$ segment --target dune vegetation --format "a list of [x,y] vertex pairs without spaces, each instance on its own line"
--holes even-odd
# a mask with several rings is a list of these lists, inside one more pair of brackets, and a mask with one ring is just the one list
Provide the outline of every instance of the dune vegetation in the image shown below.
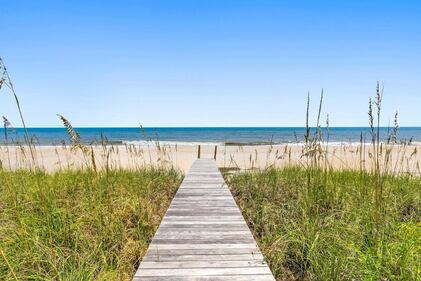
[[[264,170],[226,174],[227,181],[272,271],[278,280],[421,280],[421,177],[408,173],[394,173],[390,168],[392,161],[391,151],[394,144],[405,148],[406,142],[398,144],[397,135],[398,127],[396,114],[395,125],[386,141],[381,141],[379,133],[383,92],[378,83],[374,100],[370,100],[368,112],[371,142],[368,146],[372,150],[367,159],[361,154],[359,169],[337,171],[329,165],[327,154],[328,136],[323,136],[320,124],[320,115],[323,98],[323,92],[320,101],[316,127],[313,134],[308,125],[309,113],[309,101],[307,108],[307,127],[302,154],[302,164],[280,169],[269,167]],[[359,151],[367,149],[362,141]]]
[[417,177],[403,176],[389,176],[384,178],[380,210],[376,202],[376,179],[373,175],[352,171],[333,171],[313,170],[308,182],[308,170],[298,167],[291,168],[239,173],[227,177],[228,183],[272,271],[278,280],[421,280],[421,179]]
[[30,171],[0,172],[0,280],[130,280],[149,244],[182,179],[182,175],[174,170],[152,169],[144,169],[137,171],[115,171],[96,173],[92,170],[80,171],[63,171],[52,174]]

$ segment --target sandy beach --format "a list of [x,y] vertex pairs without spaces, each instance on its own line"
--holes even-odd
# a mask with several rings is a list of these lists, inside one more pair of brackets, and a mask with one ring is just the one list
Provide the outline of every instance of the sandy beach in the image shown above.
[[[32,161],[28,147],[8,146],[0,146],[0,159],[3,168],[13,170],[30,167],[35,162],[37,167],[48,172],[53,172],[62,169],[76,169],[90,167],[94,163],[96,169],[136,169],[148,166],[172,167],[187,172],[192,163],[198,156],[198,145],[186,144],[163,144],[150,143],[140,145],[132,144],[118,145],[88,146],[89,153],[84,153],[79,149],[73,149],[69,146],[37,146],[33,147],[35,161]],[[283,144],[281,145],[247,145],[243,146],[237,145],[228,146],[222,145],[217,145],[216,160],[218,167],[246,170],[253,169],[263,169],[269,167],[282,167],[294,165],[306,165],[307,159],[304,155],[304,144]],[[352,143],[344,143],[321,147],[323,151],[320,157],[320,162],[325,166],[335,169],[371,169],[373,161],[372,156],[372,146],[368,144],[362,146]],[[421,156],[419,152],[420,144],[406,146],[402,145],[387,146],[390,151],[390,159],[387,165],[389,171],[396,173],[407,173],[420,174],[419,162],[421,161]],[[200,158],[214,158],[215,145],[209,144],[201,144]],[[383,147],[383,159],[386,154],[386,148]]]

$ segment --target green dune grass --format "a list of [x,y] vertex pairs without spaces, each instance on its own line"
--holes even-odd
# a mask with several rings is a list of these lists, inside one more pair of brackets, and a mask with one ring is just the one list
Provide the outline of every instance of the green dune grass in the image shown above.
[[381,209],[378,213],[375,201],[376,179],[374,175],[353,171],[329,171],[313,170],[309,181],[308,170],[300,168],[289,168],[281,170],[271,169],[265,171],[239,173],[233,176],[226,176],[229,185],[277,280],[421,280],[421,179],[404,176],[388,176],[384,178]]
[[162,170],[146,169],[135,172],[119,171],[98,174],[88,171],[64,171],[53,174],[25,171],[10,172],[0,171],[0,280],[130,280],[140,259],[144,253],[182,179],[181,174],[173,170]]
[[[376,177],[363,172],[354,171],[308,170],[299,167],[248,172],[239,172],[233,175],[226,175],[227,181],[277,280],[421,280],[421,178],[406,176],[384,176],[381,210],[379,214],[376,203]],[[0,280],[130,280],[182,179],[182,175],[174,170],[146,169],[138,171],[115,171],[97,174],[91,171],[64,171],[51,174],[40,172],[20,171],[12,172],[0,171]]]

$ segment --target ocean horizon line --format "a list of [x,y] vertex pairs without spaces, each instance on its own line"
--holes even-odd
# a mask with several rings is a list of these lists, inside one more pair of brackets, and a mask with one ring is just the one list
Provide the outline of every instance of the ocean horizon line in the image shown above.
[[[198,129],[204,128],[208,129],[256,129],[300,129],[307,128],[304,126],[141,126],[103,126],[75,126],[72,128],[79,129],[136,129]],[[331,126],[327,127],[325,126],[321,126],[321,129],[349,129],[360,129],[358,128],[367,129],[371,128],[367,125],[368,126]],[[26,127],[26,129],[66,129],[62,126],[35,126],[33,127]],[[399,125],[399,129],[412,128],[421,129],[421,126],[403,126]],[[380,126],[379,129],[388,129],[393,128],[393,126]],[[14,126],[9,129],[25,129],[22,127],[18,127]],[[316,128],[317,126],[310,125],[309,128]],[[4,130],[4,127],[1,127],[0,130]]]

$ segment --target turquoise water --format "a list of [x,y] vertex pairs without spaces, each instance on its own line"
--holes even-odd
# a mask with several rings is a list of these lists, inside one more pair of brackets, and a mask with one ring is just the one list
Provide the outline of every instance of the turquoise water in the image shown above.
[[[158,140],[162,142],[211,143],[222,143],[226,142],[241,143],[287,143],[302,142],[304,138],[305,128],[301,127],[282,127],[278,128],[270,127],[254,127],[224,128],[196,127],[194,128],[145,128],[145,135],[142,134],[140,128],[77,128],[83,141],[87,143],[101,140],[101,135],[113,142],[135,142],[149,140]],[[329,129],[329,140],[332,142],[359,142],[361,133],[364,135],[368,142],[370,138],[369,129],[362,127],[335,127]],[[61,143],[63,140],[69,142],[64,128],[28,128],[29,134],[35,138],[38,143],[44,145]],[[404,140],[408,140],[412,138],[415,141],[421,141],[421,127],[402,127],[399,132],[399,139]],[[9,141],[18,139],[23,140],[23,130],[19,127],[18,129],[8,130],[8,135]],[[382,139],[386,138],[388,134],[389,128],[381,128],[381,135]],[[4,143],[4,129],[0,129],[0,141]],[[328,134],[325,128],[323,131],[325,140]]]

